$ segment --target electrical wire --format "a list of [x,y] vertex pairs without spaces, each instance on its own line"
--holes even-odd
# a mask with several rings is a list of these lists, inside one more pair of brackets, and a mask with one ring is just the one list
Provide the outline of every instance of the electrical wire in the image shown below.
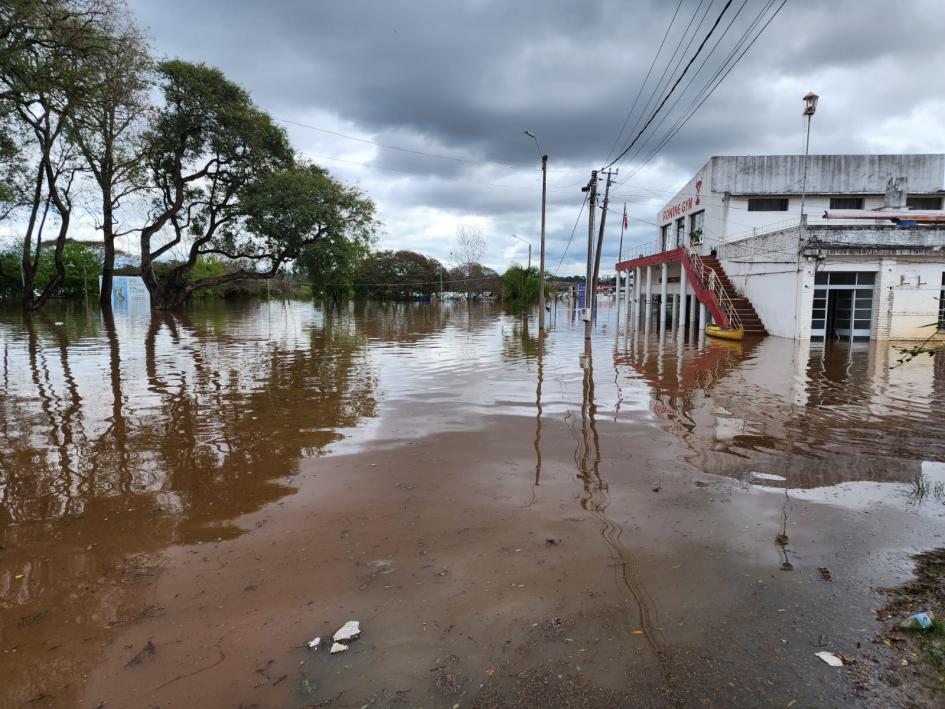
[[644,79],[635,97],[613,144],[607,154],[608,160],[622,138],[629,122],[629,121],[635,110],[640,97],[648,81],[665,44],[666,40],[673,25],[684,0],[679,0],[674,12],[648,70]]
[[607,169],[613,165],[630,151],[664,106],[680,83],[720,23],[723,16],[731,5],[733,0],[726,0],[726,2],[709,31],[703,39],[696,51],[689,60],[681,73],[648,120],[627,147],[614,159],[601,169]]
[[[707,86],[712,86],[701,98],[697,95],[690,111],[687,107],[688,114],[684,112],[685,117],[678,122],[642,164],[637,167],[621,184],[625,184],[655,157],[658,153],[685,125],[712,94],[751,48],[757,40],[781,11],[788,0],[782,0],[774,12],[736,58],[727,67],[725,62]],[[760,18],[776,0],[772,0],[759,16]],[[713,85],[714,78],[724,71]]]
[[586,193],[585,196],[571,232],[568,242],[564,251],[555,270],[555,276],[558,276],[560,268],[573,240],[574,235],[582,214],[589,198]]

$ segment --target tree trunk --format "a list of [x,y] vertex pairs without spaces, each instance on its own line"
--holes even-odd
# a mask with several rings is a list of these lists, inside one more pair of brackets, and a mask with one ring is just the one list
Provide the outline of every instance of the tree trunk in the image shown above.
[[110,189],[108,183],[102,185],[103,201],[103,262],[99,300],[100,308],[103,313],[110,313],[112,309],[112,294],[115,254],[114,219]]

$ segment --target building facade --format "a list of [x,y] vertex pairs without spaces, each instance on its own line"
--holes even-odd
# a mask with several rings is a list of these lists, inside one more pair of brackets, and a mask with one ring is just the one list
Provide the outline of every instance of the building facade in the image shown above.
[[945,331],[945,214],[941,222],[906,226],[886,220],[837,220],[824,218],[832,210],[881,210],[888,205],[887,188],[891,180],[905,192],[905,210],[942,210],[945,193],[945,154],[925,155],[811,155],[733,156],[712,157],[658,213],[658,238],[653,251],[666,252],[683,247],[703,256],[716,256],[737,294],[750,301],[769,334],[802,339],[925,339],[937,329]]

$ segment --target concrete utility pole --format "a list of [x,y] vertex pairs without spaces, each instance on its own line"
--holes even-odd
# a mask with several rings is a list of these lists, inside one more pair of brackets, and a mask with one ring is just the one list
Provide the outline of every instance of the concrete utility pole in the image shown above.
[[544,331],[545,327],[545,225],[547,174],[547,167],[548,155],[542,152],[537,136],[529,130],[524,130],[524,134],[534,140],[542,161],[542,190],[541,213],[540,255],[539,278],[539,332]]
[[545,234],[546,190],[547,167],[548,155],[542,154],[542,191],[541,214],[540,255],[539,280],[540,289],[539,292],[539,320],[538,325],[540,333],[545,330]]
[[587,256],[585,291],[585,311],[584,315],[585,325],[585,340],[589,341],[591,337],[591,297],[590,290],[593,280],[594,232],[597,198],[597,188],[598,174],[597,170],[592,170],[589,184],[581,190],[589,192],[588,204],[589,204]]
[[606,173],[607,177],[600,224],[596,249],[593,277],[592,304],[596,303],[596,294],[600,267],[600,263],[602,256],[602,247],[609,201],[609,190],[613,181],[613,177],[618,172],[608,170]]

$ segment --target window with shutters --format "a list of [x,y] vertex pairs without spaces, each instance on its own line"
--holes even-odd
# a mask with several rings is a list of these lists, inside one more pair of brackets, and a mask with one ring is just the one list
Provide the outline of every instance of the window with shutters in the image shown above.
[[938,210],[942,208],[942,201],[941,197],[935,196],[925,196],[918,195],[907,197],[906,204],[907,208],[917,210]]
[[787,211],[789,202],[788,198],[779,198],[768,197],[764,198],[748,198],[748,211]]
[[863,209],[864,201],[864,197],[831,197],[830,199],[829,208],[833,210],[856,210]]

